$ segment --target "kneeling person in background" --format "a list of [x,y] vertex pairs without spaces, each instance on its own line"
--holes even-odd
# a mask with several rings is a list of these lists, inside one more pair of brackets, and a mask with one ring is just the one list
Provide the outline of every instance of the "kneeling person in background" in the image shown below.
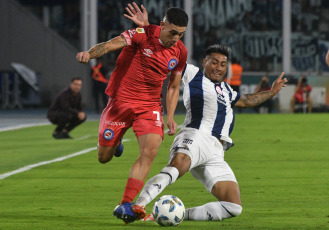
[[78,77],[74,77],[71,81],[70,86],[64,90],[58,95],[48,111],[47,117],[52,123],[58,125],[53,133],[53,137],[56,139],[62,139],[71,138],[68,133],[76,127],[86,120],[86,114],[82,110],[82,103],[80,91],[82,86],[82,80]]

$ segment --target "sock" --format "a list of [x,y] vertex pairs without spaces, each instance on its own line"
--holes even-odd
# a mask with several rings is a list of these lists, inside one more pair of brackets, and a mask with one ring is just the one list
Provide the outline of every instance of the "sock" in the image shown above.
[[179,171],[174,167],[164,167],[161,172],[155,176],[149,179],[145,186],[144,187],[139,197],[136,202],[137,205],[144,206],[144,207],[149,203],[158,195],[163,191],[165,187],[175,182],[179,175]]
[[128,178],[127,182],[123,196],[122,200],[121,200],[120,204],[125,203],[131,203],[142,188],[144,184],[144,182],[140,180],[132,178]]
[[219,202],[214,202],[208,203],[202,206],[194,207],[195,208],[186,209],[185,217],[184,220],[216,220],[222,220],[227,218],[231,218],[239,215],[242,211],[242,207],[239,205],[234,203],[221,201]]

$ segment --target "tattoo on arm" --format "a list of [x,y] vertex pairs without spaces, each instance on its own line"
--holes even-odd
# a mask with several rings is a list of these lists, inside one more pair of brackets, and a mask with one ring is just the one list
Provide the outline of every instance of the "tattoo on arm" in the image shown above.
[[246,107],[251,107],[256,106],[264,102],[274,96],[274,93],[270,90],[266,91],[260,92],[259,93],[249,94],[243,95],[240,99]]
[[100,57],[108,53],[122,48],[128,45],[125,39],[119,36],[117,37],[112,39],[106,42],[103,42],[96,45],[89,50],[90,58],[95,58]]
[[97,44],[88,51],[90,55],[90,58],[97,58],[103,56],[105,54],[106,54],[105,46],[106,42],[105,42]]
[[[127,46],[127,43],[125,39],[119,39],[119,36],[118,39],[115,39],[111,40],[112,44],[116,47],[123,47]],[[110,42],[109,40],[108,42]]]

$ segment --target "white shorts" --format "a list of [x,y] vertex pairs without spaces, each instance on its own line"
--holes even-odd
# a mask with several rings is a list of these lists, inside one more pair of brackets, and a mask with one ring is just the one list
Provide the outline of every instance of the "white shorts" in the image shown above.
[[217,138],[204,133],[196,129],[184,127],[177,135],[172,145],[169,157],[169,164],[176,153],[183,153],[187,155],[191,158],[191,164],[189,170],[193,176],[197,179],[206,187],[207,191],[211,193],[211,191],[216,182],[221,181],[233,181],[237,183],[237,181],[233,172],[229,165],[225,162],[224,157],[224,153],[222,145]]

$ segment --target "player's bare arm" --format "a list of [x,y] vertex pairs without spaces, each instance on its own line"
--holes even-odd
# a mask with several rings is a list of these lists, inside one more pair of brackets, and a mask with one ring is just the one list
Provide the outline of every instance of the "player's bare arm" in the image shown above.
[[168,85],[166,101],[167,113],[167,124],[169,131],[168,130],[168,135],[174,135],[176,132],[177,128],[177,124],[174,120],[174,113],[177,106],[177,104],[179,97],[179,90],[181,78],[181,74],[176,74],[172,73],[170,77],[170,80]]
[[326,55],[326,62],[329,67],[329,49]]
[[253,107],[259,105],[264,102],[276,95],[282,88],[286,86],[285,84],[287,81],[287,79],[286,78],[282,79],[284,73],[281,73],[281,74],[273,83],[271,90],[260,92],[258,93],[241,95],[240,99],[238,101],[235,105],[237,107]]
[[146,26],[150,24],[148,20],[148,13],[146,9],[145,9],[143,5],[141,5],[141,10],[138,6],[134,1],[133,4],[127,4],[129,5],[125,8],[128,13],[129,14],[124,14],[124,16],[134,22],[136,25],[141,26]]
[[294,93],[295,93],[299,90],[302,85],[302,81],[304,77],[303,75],[299,80],[296,87],[295,88]]
[[86,63],[91,59],[100,57],[106,54],[114,51],[120,49],[125,48],[123,47],[127,46],[127,43],[124,37],[118,36],[106,42],[103,42],[96,45],[91,48],[90,50],[83,52],[78,53],[76,57],[77,61],[84,63]]

